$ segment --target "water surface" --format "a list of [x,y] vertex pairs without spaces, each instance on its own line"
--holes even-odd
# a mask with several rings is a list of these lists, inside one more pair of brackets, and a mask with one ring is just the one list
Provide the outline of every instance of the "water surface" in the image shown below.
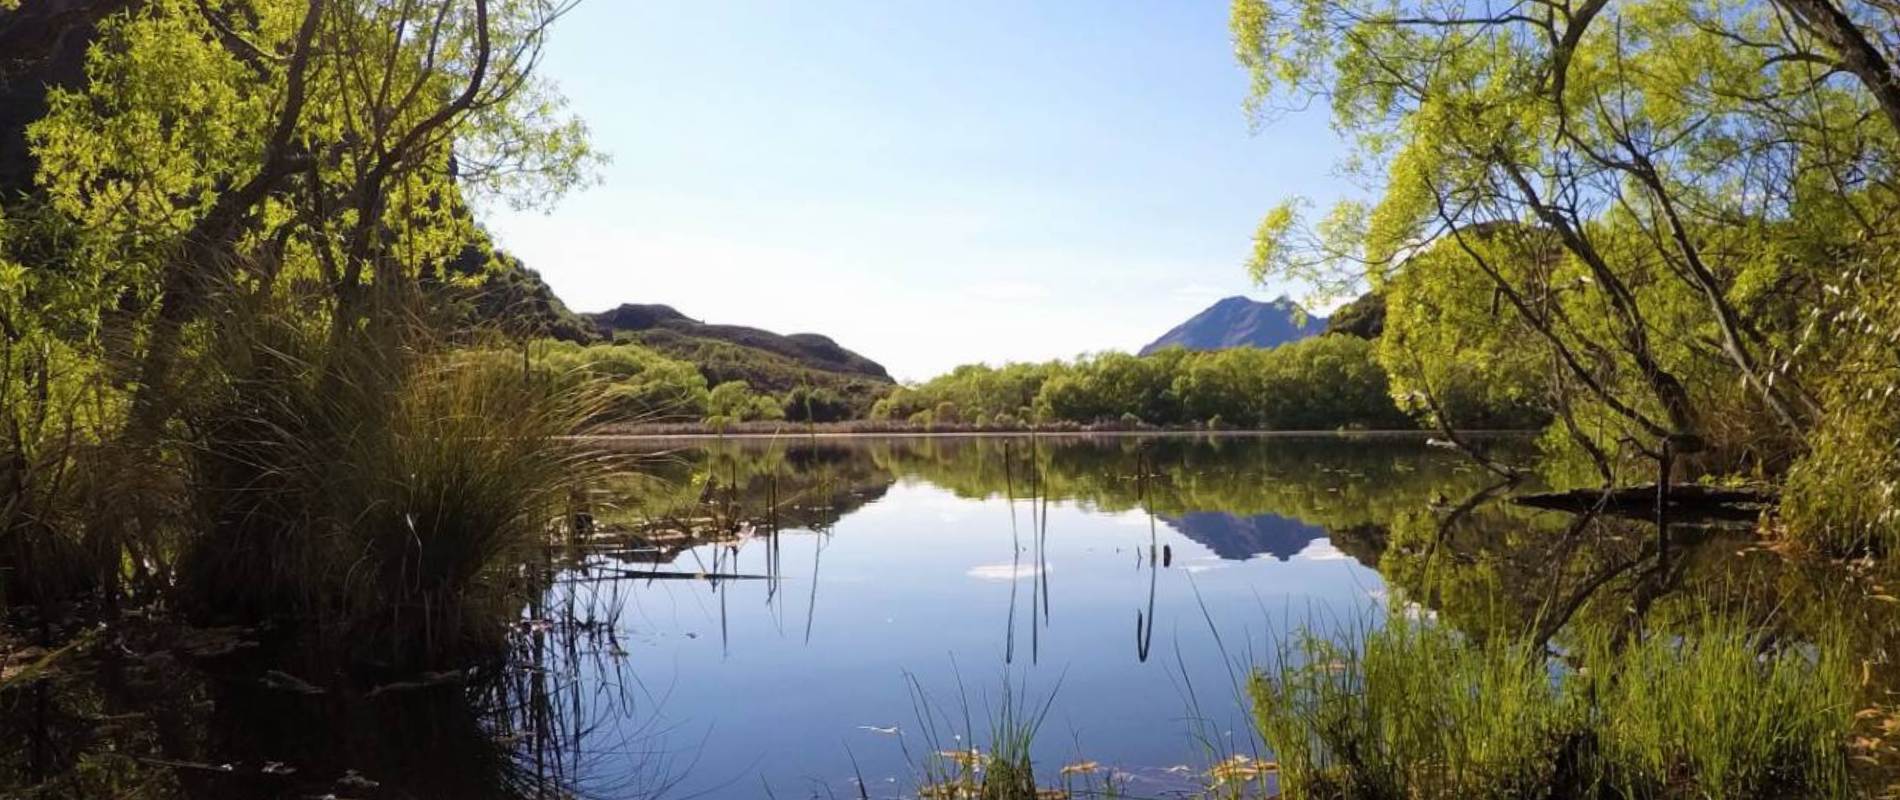
[[[966,709],[979,740],[1007,691],[1048,714],[1036,746],[1038,769],[1051,776],[1064,764],[1089,760],[1119,772],[1137,793],[1155,794],[1193,785],[1213,759],[1235,752],[1257,754],[1236,683],[1290,625],[1357,624],[1385,607],[1386,585],[1374,567],[1395,514],[1418,514],[1486,483],[1468,462],[1409,437],[1114,438],[745,439],[626,446],[659,452],[647,467],[659,481],[623,486],[599,521],[602,532],[690,529],[731,532],[713,544],[609,548],[557,589],[556,608],[573,599],[602,609],[615,634],[604,658],[582,658],[584,682],[621,688],[587,695],[598,736],[671,756],[627,768],[673,770],[680,794],[713,797],[855,796],[859,774],[876,797],[909,791],[920,755],[963,744]],[[591,779],[625,780],[607,760]],[[925,715],[949,717],[932,735]]]

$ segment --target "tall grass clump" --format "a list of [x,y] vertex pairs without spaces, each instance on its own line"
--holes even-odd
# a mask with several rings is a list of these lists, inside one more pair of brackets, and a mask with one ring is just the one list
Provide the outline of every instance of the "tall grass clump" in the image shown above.
[[1894,446],[1900,435],[1900,400],[1884,394],[1878,402],[1856,402],[1849,406],[1853,412],[1833,415],[1814,434],[1817,444],[1789,469],[1780,512],[1786,534],[1793,540],[1829,554],[1878,553],[1889,557],[1900,552],[1900,449]]
[[599,474],[600,459],[571,439],[598,411],[593,383],[546,380],[501,353],[408,350],[311,348],[295,330],[258,340],[239,359],[225,397],[200,419],[194,484],[207,530],[181,572],[181,581],[199,614],[243,620],[297,618],[356,657],[375,663],[411,664],[497,643],[512,602],[533,589],[528,560],[570,519],[576,499]]
[[[78,599],[117,582],[121,562],[118,538],[109,523],[116,517],[100,501],[108,489],[122,492],[130,487],[100,485],[106,470],[100,442],[111,433],[108,421],[120,404],[119,395],[108,387],[93,367],[70,350],[49,340],[0,336],[0,610],[11,605],[41,606]],[[159,471],[148,467],[148,477]]]
[[1380,629],[1364,628],[1347,637],[1329,638],[1303,630],[1282,647],[1275,668],[1256,673],[1250,684],[1257,729],[1278,759],[1280,790],[1290,798],[1525,797],[1552,783],[1580,712],[1575,700],[1551,681],[1526,646],[1506,642],[1479,647],[1438,626],[1395,617]]
[[1781,644],[1735,623],[1705,617],[1685,636],[1654,635],[1618,654],[1602,641],[1589,645],[1591,662],[1611,665],[1603,674],[1592,673],[1589,684],[1595,698],[1592,733],[1601,752],[1602,781],[1628,797],[1756,798],[1761,797],[1842,797],[1850,794],[1846,745],[1853,722],[1855,676],[1832,654],[1840,650],[1830,642],[1804,647]]
[[984,708],[984,726],[979,736],[976,713],[959,683],[959,712],[962,722],[933,702],[914,677],[909,678],[914,709],[927,751],[919,761],[918,792],[921,797],[963,800],[1037,800],[1040,796],[1032,756],[1033,745],[1054,702],[1054,692],[1041,704],[1032,704],[1022,692],[1005,681],[997,702]]
[[1576,664],[1554,664],[1519,639],[1473,641],[1436,624],[1398,618],[1334,639],[1303,631],[1282,649],[1278,665],[1256,673],[1250,685],[1257,727],[1278,760],[1280,790],[1286,798],[1484,798],[1563,797],[1673,798],[1840,797],[1850,795],[1846,767],[1851,683],[1824,654],[1828,648],[1781,646],[1732,622],[1708,618],[1681,636],[1658,636],[1620,646],[1608,636],[1589,636]]

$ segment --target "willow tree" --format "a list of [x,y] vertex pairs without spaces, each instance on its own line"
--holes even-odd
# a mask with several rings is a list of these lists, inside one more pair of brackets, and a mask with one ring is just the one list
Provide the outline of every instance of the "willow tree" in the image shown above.
[[155,0],[110,17],[101,25],[82,89],[54,92],[47,116],[31,127],[41,186],[52,210],[84,229],[64,268],[97,277],[124,325],[137,328],[131,436],[150,441],[176,410],[178,359],[191,348],[190,336],[235,303],[295,295],[303,312],[328,320],[336,346],[414,294],[418,278],[447,260],[473,233],[464,198],[490,192],[529,202],[554,195],[581,178],[590,157],[579,122],[560,116],[558,97],[532,77],[548,27],[567,7],[551,0]]
[[[1354,148],[1346,169],[1378,188],[1374,200],[1344,202],[1310,225],[1295,201],[1269,212],[1257,236],[1255,272],[1303,279],[1334,292],[1368,281],[1376,287],[1401,279],[1415,286],[1479,283],[1489,289],[1493,325],[1523,331],[1517,346],[1543,353],[1565,431],[1612,476],[1617,454],[1706,449],[1702,469],[1779,471],[1809,453],[1835,405],[1828,402],[1851,338],[1829,324],[1857,304],[1853,263],[1892,272],[1884,254],[1900,225],[1893,217],[1896,128],[1884,113],[1888,85],[1869,80],[1863,49],[1842,50],[1837,29],[1858,31],[1871,49],[1893,48],[1894,10],[1877,4],[1836,10],[1848,21],[1816,25],[1817,3],[1750,0],[1537,0],[1484,4],[1373,0],[1235,0],[1232,19],[1239,59],[1254,77],[1251,110],[1261,118],[1320,100]],[[1394,372],[1417,375],[1465,357],[1458,337],[1427,329],[1472,319],[1401,313],[1386,332],[1412,343]]]
[[[571,5],[564,0],[144,0],[105,3],[86,55],[84,82],[49,93],[47,113],[27,130],[38,168],[34,193],[6,200],[12,225],[0,232],[4,308],[11,330],[34,331],[45,351],[66,353],[101,395],[86,444],[117,465],[93,470],[108,485],[139,486],[206,450],[207,406],[231,402],[227,388],[265,374],[246,354],[292,366],[315,398],[352,383],[370,386],[361,409],[333,413],[341,427],[383,413],[372,405],[426,339],[422,291],[469,242],[481,240],[471,209],[480,202],[541,203],[587,179],[594,159],[580,122],[565,113],[559,95],[535,73],[550,27]],[[180,499],[175,479],[168,491],[100,501],[123,512],[100,517],[148,533],[168,525]],[[266,331],[293,330],[304,348],[290,354]],[[160,557],[149,548],[122,560],[141,569]],[[9,332],[9,359],[24,351]],[[145,536],[114,536],[130,545]]]

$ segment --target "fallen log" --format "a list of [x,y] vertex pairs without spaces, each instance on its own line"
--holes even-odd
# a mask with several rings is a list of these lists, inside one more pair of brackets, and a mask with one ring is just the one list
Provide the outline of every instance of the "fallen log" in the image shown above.
[[[1697,484],[1672,484],[1668,487],[1666,515],[1673,522],[1716,521],[1753,521],[1778,501],[1778,493],[1771,489],[1752,487],[1740,488],[1714,487]],[[1657,486],[1652,483],[1611,489],[1583,489],[1522,495],[1512,498],[1513,502],[1523,506],[1574,513],[1599,513],[1649,520],[1656,516]]]

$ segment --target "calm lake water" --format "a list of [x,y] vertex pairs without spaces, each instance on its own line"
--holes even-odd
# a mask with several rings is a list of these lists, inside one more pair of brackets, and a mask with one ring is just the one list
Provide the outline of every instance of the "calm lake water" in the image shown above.
[[[1113,775],[1125,798],[1196,797],[1230,755],[1263,756],[1237,684],[1303,631],[1349,643],[1394,612],[1433,620],[1472,640],[1535,634],[1557,654],[1612,632],[1677,637],[1717,615],[1789,643],[1831,643],[1870,694],[1900,696],[1900,672],[1876,668],[1900,650],[1900,601],[1853,563],[1785,557],[1754,536],[1750,522],[1679,521],[1660,531],[1650,521],[1536,511],[1510,501],[1537,481],[1505,485],[1461,456],[1412,436],[1230,437],[1153,436],[610,441],[640,467],[587,497],[584,536],[554,548],[531,548],[497,574],[533,603],[480,608],[479,656],[435,673],[337,659],[339,644],[295,625],[192,628],[165,614],[130,609],[109,625],[62,632],[75,654],[45,678],[0,689],[0,797],[20,796],[58,775],[82,797],[446,799],[861,797],[913,797],[936,754],[991,747],[990,721],[1007,707],[1042,721],[1032,749],[1038,783],[1085,788]],[[1531,464],[1528,441],[1494,439],[1494,456]]]
[[[1209,764],[1231,753],[1263,756],[1246,723],[1238,681],[1291,628],[1364,624],[1385,610],[1388,590],[1376,567],[1395,516],[1418,515],[1484,487],[1487,477],[1462,458],[1410,437],[792,439],[626,444],[654,454],[647,464],[658,480],[628,482],[597,519],[603,538],[620,531],[662,532],[655,539],[609,545],[569,572],[548,607],[581,608],[605,630],[566,656],[577,680],[573,780],[610,795],[667,786],[676,797],[855,797],[860,774],[872,797],[900,797],[914,789],[918,761],[928,753],[984,744],[989,720],[1006,701],[1047,713],[1034,747],[1040,776],[1086,760],[1115,771],[1136,796],[1157,796],[1199,785]],[[665,530],[721,531],[715,543],[667,543]]]

